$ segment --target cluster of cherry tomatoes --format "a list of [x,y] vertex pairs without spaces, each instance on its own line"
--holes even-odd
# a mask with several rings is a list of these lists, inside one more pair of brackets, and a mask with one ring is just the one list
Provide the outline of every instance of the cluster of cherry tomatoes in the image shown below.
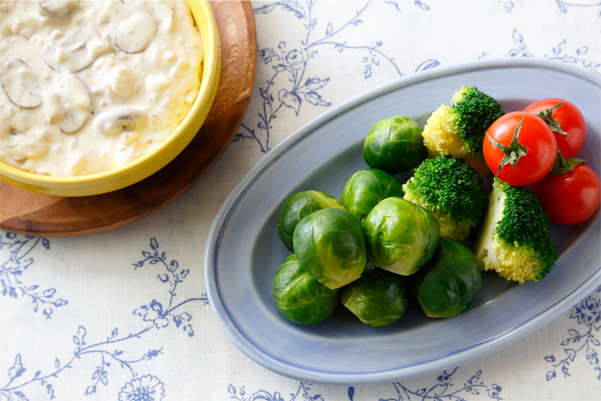
[[548,216],[550,221],[561,224],[575,224],[584,221],[593,215],[599,206],[601,199],[601,185],[598,177],[594,171],[586,165],[584,160],[575,158],[585,143],[586,137],[586,125],[582,114],[574,104],[561,99],[549,98],[532,103],[522,111],[508,113],[496,120],[489,128],[485,137],[483,147],[485,161],[496,176],[507,184],[515,186],[524,186],[531,185]]

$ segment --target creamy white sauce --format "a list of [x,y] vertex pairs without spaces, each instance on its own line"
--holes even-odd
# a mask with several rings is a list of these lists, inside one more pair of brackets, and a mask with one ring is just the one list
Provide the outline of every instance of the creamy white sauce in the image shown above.
[[66,177],[103,172],[123,165],[149,152],[166,139],[185,117],[197,96],[200,85],[203,43],[185,1],[0,1],[0,159],[11,166],[37,174]]

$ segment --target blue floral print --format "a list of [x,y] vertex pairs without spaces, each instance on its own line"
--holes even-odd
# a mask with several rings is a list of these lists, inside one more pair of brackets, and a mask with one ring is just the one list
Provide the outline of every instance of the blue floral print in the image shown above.
[[[270,393],[264,390],[259,390],[258,392],[251,394],[248,398],[244,387],[237,389],[231,384],[228,387],[228,393],[230,394],[230,398],[235,400],[242,401],[286,401],[279,392]],[[298,388],[295,393],[291,393],[290,396],[289,401],[325,401],[321,394],[311,394],[312,383],[304,382],[300,382]]]
[[[601,2],[594,2],[578,0],[570,1],[559,0],[555,0],[559,9],[562,13],[567,13],[568,11],[568,7],[597,7],[601,6]],[[601,18],[601,12],[600,10],[599,15]]]
[[508,13],[510,13],[512,12],[515,5],[512,1],[510,1],[498,0],[499,3],[503,3],[503,5],[505,9]]
[[546,373],[546,380],[549,381],[558,377],[558,371],[566,378],[571,376],[569,369],[570,365],[576,362],[577,356],[584,354],[584,357],[596,372],[596,376],[597,380],[601,380],[601,367],[599,357],[599,351],[601,351],[601,343],[597,334],[601,329],[601,286],[595,292],[584,299],[570,310],[570,318],[575,319],[577,324],[584,326],[584,332],[574,329],[568,329],[569,336],[561,342],[561,346],[564,347],[564,357],[562,358],[551,355],[545,357],[544,360],[552,364],[552,369]]
[[144,259],[133,264],[134,269],[140,268],[146,263],[153,265],[159,264],[165,268],[166,272],[157,274],[157,280],[170,286],[168,302],[164,308],[162,303],[156,300],[152,300],[148,305],[143,305],[133,311],[135,315],[142,317],[143,321],[152,323],[155,329],[159,329],[167,327],[172,321],[177,328],[181,328],[190,337],[194,337],[194,330],[190,322],[192,318],[190,314],[185,312],[179,313],[174,312],[188,302],[201,301],[205,305],[209,304],[206,294],[202,294],[202,296],[197,298],[190,298],[178,303],[176,301],[176,291],[179,284],[183,283],[189,273],[189,269],[179,269],[179,263],[175,260],[167,261],[165,252],[158,253],[159,244],[156,239],[152,238],[150,242],[150,247],[153,252],[143,251]]
[[429,388],[423,388],[415,390],[410,389],[398,382],[392,383],[398,396],[397,398],[381,399],[378,401],[388,401],[435,400],[437,401],[445,399],[449,400],[466,401],[463,397],[468,395],[477,396],[486,394],[490,399],[497,400],[503,400],[500,395],[502,389],[498,384],[487,385],[481,380],[482,370],[478,371],[458,386],[453,382],[453,377],[459,368],[448,371],[445,371],[437,377],[436,384]]
[[[164,243],[149,235],[143,248],[133,250],[135,254],[122,266],[137,278],[147,272],[156,287],[140,300],[126,302],[111,313],[122,312],[116,317],[130,324],[109,322],[110,326],[97,326],[79,321],[74,297],[80,287],[65,288],[69,281],[55,282],[52,277],[44,281],[34,278],[43,266],[42,257],[57,251],[63,240],[0,232],[0,303],[8,318],[31,319],[33,324],[4,328],[13,349],[6,351],[5,343],[0,343],[0,401],[34,401],[76,399],[101,399],[124,401],[161,401],[178,398],[169,384],[187,386],[183,378],[156,368],[159,363],[171,367],[186,359],[171,349],[165,335],[190,347],[204,343],[200,335],[205,331],[197,309],[208,304],[207,295],[199,291],[186,297],[183,290],[192,288],[190,269],[178,257],[170,258]],[[471,37],[457,35],[456,47],[451,50],[429,45],[441,31],[432,28],[430,37],[421,38],[425,31],[409,31],[403,23],[415,18],[423,28],[439,20],[444,2],[428,0],[356,0],[339,9],[339,13],[329,13],[325,2],[313,0],[275,0],[252,2],[259,35],[257,81],[249,112],[233,140],[239,148],[244,142],[258,153],[269,153],[282,118],[294,124],[308,115],[330,110],[341,99],[332,93],[347,83],[328,67],[337,62],[348,64],[351,77],[366,89],[382,82],[455,62],[496,57],[538,57],[572,65],[597,73],[601,73],[601,61],[595,36],[554,31],[552,35],[537,35],[528,22],[529,2],[521,0],[495,0],[478,4],[506,24],[494,27],[500,36],[499,45],[474,40],[480,47],[469,48]],[[208,376],[201,379],[215,382],[213,390],[222,396],[206,397],[201,384],[198,397],[242,401],[467,401],[512,399],[513,392],[522,393],[519,380],[492,367],[480,371],[474,363],[415,381],[395,382],[366,388],[354,387],[332,388],[302,381],[284,381],[268,374],[255,376],[270,379],[260,383],[245,379],[254,375],[232,376],[225,383]],[[545,343],[532,374],[547,385],[540,388],[542,398],[559,389],[570,391],[563,384],[586,378],[594,384],[601,382],[601,291],[600,287],[562,317],[566,328],[554,341]],[[587,24],[601,21],[601,0],[554,0],[537,4],[542,14],[551,13],[568,26],[584,16]],[[48,354],[38,353],[34,345],[44,335],[61,336],[52,340],[66,344],[60,350],[44,349]],[[267,20],[294,26],[294,30],[261,32]],[[386,13],[400,23],[392,29],[376,29]],[[395,46],[409,39],[413,41],[407,53]],[[91,314],[92,304],[82,303],[81,311]],[[67,332],[47,332],[65,323]],[[75,395],[70,397],[62,389],[70,385]],[[598,28],[590,28],[579,32],[601,33]],[[219,361],[205,361],[204,366],[217,366]],[[466,7],[475,7],[475,3],[459,2]],[[35,324],[41,328],[40,333],[34,333]]]
[[[396,9],[397,11],[402,12],[402,8],[401,7],[398,0],[383,0],[384,2],[385,3],[393,5]],[[428,5],[421,1],[417,0],[416,0],[412,3],[416,6],[417,6],[423,10],[429,10],[429,9]]]
[[[554,0],[560,12],[567,14],[569,7],[597,7],[601,6],[601,2],[580,1],[576,0],[572,1],[558,0]],[[498,2],[503,4],[508,13],[511,13],[516,5],[513,1],[501,0],[497,0]],[[601,10],[598,15],[601,17]]]
[[119,394],[119,401],[161,401],[164,397],[164,385],[157,377],[150,375],[145,375],[137,379],[133,379],[124,386]]
[[[544,57],[548,59],[555,60],[571,64],[578,65],[584,68],[598,73],[601,66],[601,64],[585,57],[589,49],[588,46],[582,46],[572,50],[571,55],[568,52],[568,46],[567,39],[563,39],[557,46],[552,47],[551,53],[544,54]],[[533,55],[529,52],[523,36],[514,28],[512,35],[513,41],[516,43],[517,47],[512,49],[508,52],[507,57],[533,57]]]
[[[168,301],[164,303],[154,299],[149,303],[134,309],[133,314],[149,324],[138,332],[122,335],[116,326],[103,341],[90,342],[87,328],[80,325],[72,338],[74,350],[66,363],[62,363],[57,356],[54,362],[54,369],[46,374],[39,370],[32,375],[27,375],[28,370],[23,366],[21,353],[16,355],[13,364],[8,370],[9,383],[0,388],[0,400],[27,400],[24,391],[34,384],[44,386],[50,400],[56,399],[55,391],[51,381],[57,379],[64,370],[75,366],[77,361],[85,357],[91,358],[95,357],[98,363],[91,375],[91,381],[85,390],[84,395],[96,394],[102,386],[108,386],[111,367],[117,367],[131,375],[132,380],[124,385],[119,395],[119,401],[157,401],[163,399],[164,391],[163,383],[156,377],[151,375],[139,376],[136,366],[142,362],[151,360],[163,354],[163,348],[149,350],[143,353],[135,355],[136,351],[126,351],[126,344],[132,340],[137,339],[154,330],[164,329],[173,323],[176,328],[180,328],[190,337],[195,336],[191,323],[192,315],[180,309],[190,302],[201,301],[205,306],[209,303],[206,294],[178,302],[176,288],[188,277],[189,269],[181,269],[177,260],[168,260],[165,252],[159,252],[159,242],[153,237],[150,241],[150,251],[142,251],[143,259],[133,264],[134,270],[149,265],[157,265],[163,268],[157,275],[157,279],[168,286]],[[30,252],[40,240],[47,245],[43,238],[27,237],[20,241],[12,234],[7,236],[10,241],[3,241],[2,246],[14,247],[12,254],[20,256],[20,260]]]
[[[378,399],[378,401],[391,401],[434,400],[439,401],[444,400],[465,401],[464,395],[480,396],[485,395],[490,399],[499,401],[504,399],[500,396],[502,389],[498,384],[486,385],[481,378],[483,371],[478,371],[458,386],[453,382],[454,376],[459,368],[448,371],[444,371],[438,376],[435,384],[429,388],[411,389],[399,382],[391,383],[383,386],[391,386],[397,394],[396,398]],[[300,382],[298,388],[295,393],[291,393],[289,398],[285,399],[280,392],[269,393],[265,390],[261,390],[248,396],[244,387],[237,388],[230,384],[227,389],[231,399],[239,401],[298,401],[302,400],[319,401],[326,401],[320,393],[316,394],[312,383]],[[355,387],[350,386],[347,390],[348,401],[355,401]]]
[[45,237],[24,236],[8,232],[0,236],[0,248],[2,260],[0,267],[0,294],[5,297],[17,299],[28,299],[32,303],[34,312],[38,312],[41,307],[42,313],[47,319],[51,319],[55,308],[61,307],[67,305],[69,301],[55,297],[57,290],[53,288],[42,289],[39,285],[35,284],[31,285],[24,282],[24,273],[34,264],[34,260],[31,256],[41,243],[43,249],[50,250],[50,241]]
[[[363,77],[369,79],[376,68],[385,63],[393,67],[399,77],[404,76],[394,60],[383,51],[383,41],[379,40],[373,45],[355,45],[339,38],[341,33],[351,27],[360,25],[365,21],[361,18],[372,1],[367,2],[359,9],[342,25],[335,27],[332,22],[328,23],[321,37],[314,39],[312,34],[317,28],[317,20],[314,16],[313,9],[317,1],[310,0],[302,4],[297,1],[282,1],[270,3],[254,9],[254,13],[258,15],[270,13],[277,9],[286,11],[302,23],[302,27],[305,33],[300,40],[300,46],[291,48],[286,41],[280,41],[277,48],[267,47],[259,48],[258,55],[262,62],[271,66],[273,73],[266,86],[258,86],[263,110],[258,113],[259,121],[255,128],[242,124],[241,131],[234,136],[233,142],[249,139],[257,142],[261,151],[265,153],[271,150],[270,136],[274,121],[280,112],[289,109],[298,116],[304,103],[314,106],[329,107],[332,103],[324,98],[320,92],[330,81],[331,77],[306,77],[307,66],[318,58],[319,48],[323,46],[332,47],[339,53],[346,51],[358,51],[364,64]],[[428,60],[421,63],[417,71],[436,67],[439,63],[435,60]],[[423,10],[429,10],[428,6],[422,2],[414,2]],[[392,4],[400,11],[398,2],[386,1]],[[286,76],[288,80],[281,80]]]
[[545,57],[549,59],[556,60],[580,66],[584,68],[598,73],[601,66],[601,63],[586,58],[588,50],[588,46],[582,46],[571,51],[571,56],[567,51],[568,46],[567,39],[563,39],[557,46],[552,48],[552,52],[549,54],[545,54]]
[[[356,45],[341,38],[348,28],[359,26],[364,23],[363,15],[373,1],[368,1],[360,8],[342,25],[336,26],[331,22],[327,24],[325,31],[319,38],[314,38],[317,31],[317,21],[314,10],[317,0],[309,0],[302,2],[289,0],[268,3],[254,9],[255,15],[267,14],[280,10],[302,25],[303,34],[299,35],[301,45],[292,47],[285,41],[280,41],[278,47],[259,47],[258,52],[259,60],[273,69],[273,73],[265,86],[259,84],[259,92],[262,109],[258,114],[258,121],[257,125],[242,124],[239,131],[233,138],[233,142],[248,140],[256,142],[261,152],[266,154],[271,148],[270,141],[274,119],[285,110],[293,111],[297,117],[305,103],[314,106],[329,107],[332,103],[323,97],[320,90],[331,81],[332,77],[305,77],[308,65],[319,62],[319,47],[325,46],[332,47],[340,53],[353,50],[362,56],[364,80],[371,78],[376,69],[384,64],[391,66],[399,77],[406,76],[400,70],[394,59],[385,53],[382,39],[378,40],[372,45]],[[568,44],[568,39],[564,39],[545,54],[537,56],[581,66],[598,73],[601,64],[587,58],[588,46],[579,46],[575,48]],[[515,28],[511,34],[516,46],[507,52],[506,57],[534,57],[535,55],[530,52],[522,35]],[[555,0],[561,12],[567,13],[569,7],[601,6],[601,3],[568,2]],[[426,70],[439,66],[440,62],[434,58],[420,63],[415,72]],[[382,0],[386,4],[392,6],[397,12],[402,12],[404,7],[399,0]],[[512,1],[498,0],[509,14],[517,5]],[[425,12],[430,11],[430,6],[422,1],[408,2]],[[477,59],[485,59],[489,54],[484,51]]]

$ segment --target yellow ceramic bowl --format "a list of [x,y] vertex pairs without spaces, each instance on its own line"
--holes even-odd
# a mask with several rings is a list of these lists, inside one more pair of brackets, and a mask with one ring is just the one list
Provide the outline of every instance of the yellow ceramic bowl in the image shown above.
[[220,48],[217,29],[212,11],[208,1],[187,1],[194,19],[202,37],[204,48],[204,57],[201,84],[197,98],[188,114],[174,132],[160,145],[149,153],[121,167],[100,173],[83,176],[71,177],[55,177],[39,175],[20,170],[0,161],[0,179],[15,186],[28,190],[44,194],[69,197],[94,195],[113,191],[128,186],[148,177],[169,163],[186,147],[196,134],[205,120],[214,101],[218,86],[220,70]]

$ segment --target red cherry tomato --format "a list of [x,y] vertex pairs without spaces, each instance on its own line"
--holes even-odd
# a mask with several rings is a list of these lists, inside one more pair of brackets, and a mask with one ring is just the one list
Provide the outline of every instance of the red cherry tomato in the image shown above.
[[550,221],[561,224],[574,224],[582,222],[586,220],[593,215],[599,206],[601,199],[601,185],[598,177],[592,169],[583,164],[578,164],[572,171],[561,174],[550,174],[534,184],[532,188],[539,200],[543,208],[547,213]]
[[[586,125],[583,115],[575,105],[562,99],[554,98],[548,98],[533,103],[526,107],[524,111],[536,114],[543,112],[565,101],[565,104],[555,109],[550,115],[559,125],[563,131],[568,133],[568,135],[564,135],[554,132],[555,138],[564,158],[571,158],[577,155],[585,143],[586,135]],[[550,128],[553,130],[552,123]]]
[[[552,169],[557,153],[557,144],[552,131],[542,119],[534,114],[526,112],[513,112],[506,114],[498,119],[490,126],[484,139],[483,148],[485,161],[493,173],[501,180],[512,186],[524,186],[529,185],[543,178]],[[497,142],[498,146],[493,143],[490,138]],[[500,147],[506,148],[502,151]]]

